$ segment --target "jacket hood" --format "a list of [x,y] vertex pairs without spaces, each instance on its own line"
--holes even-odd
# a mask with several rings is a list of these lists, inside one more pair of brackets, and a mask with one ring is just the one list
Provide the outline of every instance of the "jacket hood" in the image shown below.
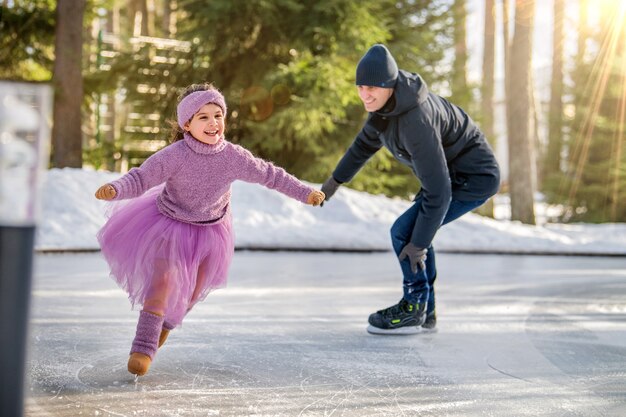
[[389,111],[377,111],[376,114],[383,116],[398,116],[411,110],[427,99],[429,93],[427,85],[420,75],[402,70],[399,70],[398,78],[394,89],[395,107]]

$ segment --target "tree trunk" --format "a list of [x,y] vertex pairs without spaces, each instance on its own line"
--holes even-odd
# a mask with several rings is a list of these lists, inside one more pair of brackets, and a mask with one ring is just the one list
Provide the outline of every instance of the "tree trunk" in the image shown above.
[[532,170],[530,120],[530,77],[532,52],[532,34],[535,4],[534,0],[517,0],[515,10],[515,30],[511,47],[509,95],[507,99],[508,112],[509,175],[509,180],[511,203],[511,219],[520,221],[526,224],[535,224],[533,197],[534,193],[532,175]]
[[[108,112],[108,122],[110,126],[110,129],[104,138],[106,139],[108,152],[105,164],[107,170],[114,171],[116,167],[116,160],[113,154],[115,150],[115,142],[116,138],[119,138],[119,130],[116,128],[117,124],[116,117],[117,113],[116,98],[116,93],[111,93],[106,95]],[[115,5],[110,10],[109,19],[107,19],[106,28],[107,32],[120,37],[120,13],[119,6]]]
[[141,36],[153,36],[150,30],[150,26],[147,2],[146,0],[128,0],[127,6],[128,24],[130,31],[129,35],[134,37]]
[[481,127],[492,146],[495,146],[494,129],[493,125],[494,115],[493,103],[494,87],[495,48],[495,15],[494,0],[485,0],[484,41],[482,71],[483,73],[481,98],[483,122]]
[[[589,38],[589,25],[588,20],[589,0],[580,0],[579,5],[578,37],[577,42],[577,50],[572,78],[575,85],[580,86],[576,90],[574,101],[574,116],[572,120],[572,131],[575,132],[573,136],[578,137],[583,130],[585,119],[581,114],[585,113],[581,110],[585,101],[589,98],[584,96],[587,89],[585,87],[588,83],[588,74],[585,68],[585,56],[587,52],[586,44]],[[574,172],[576,163],[580,155],[580,147],[575,139],[570,145],[568,153],[568,158],[569,162],[565,172]]]
[[52,164],[57,167],[82,167],[82,148],[81,107],[83,99],[82,59],[83,37],[83,19],[85,8],[85,0],[59,0],[56,13],[55,48],[55,57],[53,75],[53,82],[55,89],[53,125],[52,132]]
[[537,105],[537,98],[534,90],[535,82],[531,66],[529,86],[530,85],[529,91],[530,97],[529,99],[530,103],[530,127],[531,137],[529,142],[530,144],[531,166],[531,177],[533,181],[533,190],[538,190],[538,179],[541,178],[542,172],[542,167],[537,165],[537,160],[543,160],[543,156],[539,128],[539,119]]
[[[505,100],[505,120],[507,135],[509,130],[508,125],[508,121],[510,118],[510,107],[506,104],[509,96],[510,85],[510,48],[509,25],[510,14],[509,9],[508,0],[502,0],[502,12],[503,16],[502,21],[503,50],[504,72],[504,80]],[[508,174],[507,176],[507,182],[508,180]]]
[[564,0],[554,0],[553,54],[552,57],[551,94],[549,112],[549,130],[548,145],[543,167],[543,175],[544,179],[549,178],[554,175],[559,173],[561,168],[561,155],[563,143],[562,139],[563,131],[563,52],[564,34],[563,30],[564,20]]
[[113,5],[108,12],[108,17],[106,20],[106,29],[108,33],[114,34],[117,36],[121,36],[120,29],[120,7],[117,5]]
[[172,33],[171,27],[172,19],[172,6],[170,0],[163,0],[162,8],[163,14],[161,22],[161,30],[164,38],[169,38]]
[[[616,114],[617,128],[615,134],[615,152],[613,152],[615,163],[611,174],[613,183],[611,194],[611,203],[610,222],[616,222],[623,221],[625,217],[624,211],[624,203],[626,200],[624,197],[624,168],[626,168],[626,161],[623,160],[624,148],[626,145],[626,65],[622,64],[621,71],[614,75],[615,78],[614,85],[620,86],[621,91],[618,94]],[[620,56],[624,64],[626,58],[626,27],[623,25],[618,36],[618,44],[616,47],[616,58]]]
[[467,83],[467,61],[468,59],[466,41],[466,16],[467,14],[465,4],[466,0],[454,0],[453,9],[454,23],[454,30],[453,34],[455,46],[455,53],[453,66],[452,83],[451,87],[452,95],[452,99],[456,105],[462,107],[465,111],[469,111],[469,107],[471,100],[471,95]]
[[137,0],[138,7],[137,8],[141,15],[141,30],[140,34],[143,36],[151,36],[152,34],[150,30],[150,21],[147,4],[147,0]]
[[[495,149],[496,141],[493,124],[494,120],[493,97],[494,93],[495,42],[495,13],[494,0],[485,0],[485,7],[484,38],[482,72],[483,70],[481,94],[482,120],[481,129],[494,150]],[[479,214],[490,217],[494,217],[494,208],[493,199],[489,199],[486,203],[477,210]]]

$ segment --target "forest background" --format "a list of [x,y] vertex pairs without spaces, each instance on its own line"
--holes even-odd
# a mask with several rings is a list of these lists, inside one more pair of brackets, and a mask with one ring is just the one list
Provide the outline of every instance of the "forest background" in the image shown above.
[[[360,57],[373,43],[386,43],[403,69],[421,74],[433,91],[465,109],[479,124],[497,152],[505,173],[500,193],[510,194],[512,220],[535,224],[534,202],[538,195],[561,208],[551,221],[626,222],[626,155],[624,151],[626,118],[626,2],[619,0],[549,0],[538,5],[534,0],[323,0],[315,1],[273,0],[0,0],[0,79],[52,83],[55,93],[50,167],[89,167],[123,172],[141,163],[146,157],[168,143],[179,89],[193,83],[212,82],[225,94],[229,107],[227,137],[305,180],[321,183],[330,173],[359,130],[366,116],[354,85],[354,69]],[[395,162],[387,150],[380,151],[348,186],[375,194],[409,198],[419,190],[419,184],[409,170]],[[549,63],[538,70],[533,64],[535,44],[551,44]],[[545,19],[546,2],[550,4],[550,30],[536,33],[536,19]],[[482,56],[479,78],[469,76],[468,62],[477,60],[476,51]],[[483,12],[479,24],[467,15],[477,8]],[[487,204],[481,214],[490,215],[493,207]]]

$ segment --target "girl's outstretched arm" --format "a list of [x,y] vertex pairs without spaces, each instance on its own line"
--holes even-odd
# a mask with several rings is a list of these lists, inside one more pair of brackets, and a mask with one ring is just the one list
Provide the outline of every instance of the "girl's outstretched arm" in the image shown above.
[[112,199],[118,200],[138,197],[144,193],[149,189],[166,181],[171,175],[177,171],[184,161],[184,154],[182,153],[180,144],[175,143],[164,148],[154,154],[144,161],[140,167],[133,168],[126,174],[108,184],[115,190]]
[[[305,204],[313,204],[320,199],[318,195],[313,188],[305,184],[294,176],[288,173],[282,168],[260,158],[255,157],[252,153],[239,145],[233,145],[231,156],[231,163],[236,171],[236,179],[259,184],[282,193]],[[318,197],[313,198],[311,194]]]

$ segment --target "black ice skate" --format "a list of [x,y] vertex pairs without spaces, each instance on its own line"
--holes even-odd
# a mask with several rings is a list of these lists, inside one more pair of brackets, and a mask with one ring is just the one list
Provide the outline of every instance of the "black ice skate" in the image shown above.
[[432,333],[437,332],[437,321],[436,312],[434,309],[432,312],[427,314],[426,317],[425,321],[422,326],[422,331],[425,332]]
[[413,334],[421,332],[421,327],[424,323],[426,319],[425,309],[426,307],[425,303],[419,304],[411,304],[402,298],[398,304],[371,314],[369,318],[369,325],[367,329],[368,333],[385,335],[388,334]]

